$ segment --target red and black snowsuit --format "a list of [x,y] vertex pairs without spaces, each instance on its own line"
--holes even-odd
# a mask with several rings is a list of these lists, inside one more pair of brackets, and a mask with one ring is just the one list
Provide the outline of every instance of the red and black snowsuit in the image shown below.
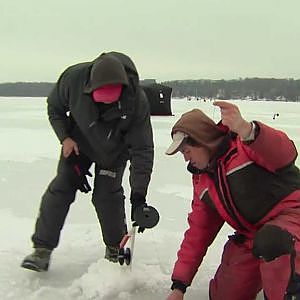
[[[225,137],[208,169],[201,172],[194,172],[193,177],[194,194],[192,204],[192,210],[188,217],[189,228],[185,233],[172,274],[173,287],[177,285],[189,286],[193,279],[208,249],[225,221],[236,230],[235,236],[229,239],[224,248],[221,264],[214,278],[210,283],[210,299],[215,300],[246,300],[255,299],[258,292],[263,288],[268,299],[275,300],[282,300],[287,287],[291,272],[290,261],[290,255],[283,255],[270,262],[255,257],[252,252],[253,240],[257,231],[267,224],[275,225],[289,232],[295,239],[296,258],[295,263],[297,273],[300,274],[300,172],[294,163],[297,156],[297,151],[292,141],[282,132],[259,122],[255,122],[258,130],[255,140],[248,144],[242,141],[234,134],[230,133]],[[244,241],[238,242],[236,237],[242,237]]]

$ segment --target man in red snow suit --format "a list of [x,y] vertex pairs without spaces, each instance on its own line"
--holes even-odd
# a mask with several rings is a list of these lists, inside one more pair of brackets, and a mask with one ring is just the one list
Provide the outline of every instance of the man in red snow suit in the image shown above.
[[189,227],[185,233],[172,274],[172,290],[166,300],[183,300],[186,289],[191,283],[206,253],[225,221],[235,230],[234,235],[230,236],[224,248],[221,263],[209,285],[210,300],[254,300],[259,292],[263,289],[266,300],[300,299],[300,171],[294,164],[298,154],[295,146],[285,133],[270,127],[258,121],[249,122],[244,119],[236,105],[225,101],[215,101],[214,105],[220,107],[222,120],[218,125],[200,110],[196,109],[183,114],[172,128],[172,143],[165,154],[172,155],[180,151],[188,163],[188,169],[193,175],[193,193],[192,210],[188,217]]

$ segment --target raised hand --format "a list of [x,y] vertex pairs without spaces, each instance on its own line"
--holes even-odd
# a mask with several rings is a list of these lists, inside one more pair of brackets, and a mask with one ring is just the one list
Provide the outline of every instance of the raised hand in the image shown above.
[[226,101],[215,101],[214,100],[213,105],[217,106],[220,108],[221,114],[222,124],[226,126],[232,131],[238,134],[242,139],[248,137],[250,133],[252,128],[251,123],[245,120],[242,116],[237,105],[234,104]]

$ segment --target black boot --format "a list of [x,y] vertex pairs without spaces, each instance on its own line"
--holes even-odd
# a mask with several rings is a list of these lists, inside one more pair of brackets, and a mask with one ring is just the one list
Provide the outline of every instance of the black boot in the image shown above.
[[46,271],[47,271],[49,266],[50,260],[50,258],[52,250],[51,250],[44,248],[35,248],[34,252],[31,254],[25,257],[21,265],[21,267],[39,272]]
[[284,300],[300,300],[300,275],[299,275],[295,273],[291,278],[288,285]]
[[117,246],[106,246],[105,256],[105,260],[106,259],[112,262],[117,263],[118,261],[119,251],[119,247]]

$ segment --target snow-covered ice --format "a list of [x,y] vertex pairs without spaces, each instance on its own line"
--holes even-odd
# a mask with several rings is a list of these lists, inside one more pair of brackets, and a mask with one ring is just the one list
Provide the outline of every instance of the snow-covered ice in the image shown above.
[[[49,300],[125,299],[136,300],[165,299],[169,291],[171,272],[178,248],[187,225],[186,218],[190,208],[192,194],[191,177],[185,169],[185,163],[180,155],[170,157],[163,154],[170,142],[170,128],[183,112],[198,107],[207,113],[216,120],[218,113],[210,102],[180,99],[172,99],[173,116],[152,116],[155,144],[155,164],[148,195],[148,202],[159,210],[161,219],[157,227],[136,236],[134,259],[132,269],[107,262],[104,258],[104,248],[97,219],[89,195],[78,193],[77,199],[71,208],[62,234],[59,247],[55,250],[49,271],[45,273],[38,273],[19,268],[23,257],[31,252],[31,243],[30,238],[32,234],[41,196],[49,182],[55,174],[56,167],[60,146],[47,120],[45,98],[0,98],[0,220],[0,235],[1,239],[0,250],[0,300],[34,300],[38,299]],[[287,132],[300,150],[300,103],[272,102],[236,101],[244,117],[250,120],[256,119]],[[219,263],[223,245],[227,237],[233,230],[225,225],[210,249],[200,269],[186,295],[185,299],[208,299],[208,283]],[[124,184],[126,195],[130,194],[127,169]],[[273,121],[273,113],[279,113],[278,117]],[[127,200],[127,213],[130,210]],[[300,165],[299,157],[296,164]]]

